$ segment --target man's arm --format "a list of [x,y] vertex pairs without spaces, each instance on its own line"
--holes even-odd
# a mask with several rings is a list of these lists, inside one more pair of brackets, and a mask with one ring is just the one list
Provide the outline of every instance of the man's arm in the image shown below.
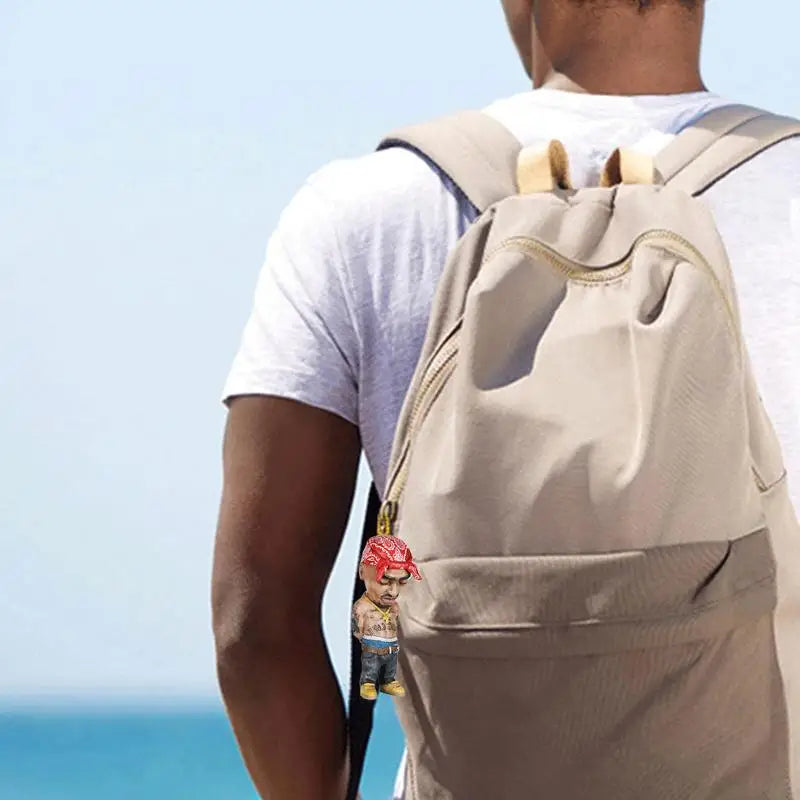
[[244,760],[260,795],[267,800],[339,800],[345,796],[347,780],[346,722],[344,705],[323,638],[321,619],[322,595],[345,530],[355,484],[360,448],[358,432],[354,425],[331,413],[285,399],[256,396],[235,398],[231,403],[224,443],[224,482],[214,558],[212,600],[219,683]]

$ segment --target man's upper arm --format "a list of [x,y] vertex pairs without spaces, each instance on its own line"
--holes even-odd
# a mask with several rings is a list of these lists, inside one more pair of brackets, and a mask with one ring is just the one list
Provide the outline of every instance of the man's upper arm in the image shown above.
[[307,620],[318,619],[322,595],[346,526],[356,478],[360,447],[357,427],[337,415],[296,401],[268,396],[244,396],[231,400],[224,445],[224,484],[215,551],[213,578],[213,611],[218,646],[225,647],[243,640],[285,635]]
[[358,421],[358,382],[360,366],[360,336],[354,309],[357,305],[338,237],[348,233],[337,228],[335,216],[329,205],[311,185],[305,185],[295,196],[283,212],[278,226],[270,238],[265,260],[259,275],[252,309],[224,389],[224,398],[252,395],[272,395],[288,398],[330,411],[354,423]]

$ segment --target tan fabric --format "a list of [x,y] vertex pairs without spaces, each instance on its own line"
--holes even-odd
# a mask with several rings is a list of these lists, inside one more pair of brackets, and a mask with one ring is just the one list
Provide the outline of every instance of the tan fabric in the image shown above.
[[631,149],[616,149],[608,159],[601,175],[600,186],[609,188],[619,184],[653,184],[661,181],[655,170],[654,160],[650,157]]
[[717,109],[680,132],[672,144],[659,154],[657,166],[663,181],[670,182],[683,171],[688,168],[704,153],[710,150],[719,139],[734,132],[743,125],[754,119],[761,117],[765,112],[747,106],[731,105]]
[[426,597],[405,621],[401,668],[410,698],[397,707],[409,739],[410,797],[459,799],[547,797],[622,800],[697,798],[789,798],[785,729],[770,618],[775,588],[768,536],[762,531],[735,543],[700,544],[605,556],[601,559],[505,558],[500,573],[481,559],[456,559],[428,564],[429,579],[415,593]]
[[800,797],[800,527],[789,497],[786,476],[764,493],[763,500],[777,566],[777,580],[778,604],[775,612],[774,621],[778,660],[789,716],[790,733],[789,748],[791,775],[791,784],[794,790],[794,798]]
[[777,116],[744,106],[730,106],[718,109],[680,133],[673,144],[666,148],[656,159],[656,168],[662,181],[696,196],[701,194],[734,169],[768,148],[788,138],[800,136],[800,121],[791,118]]
[[561,141],[553,140],[544,148],[530,147],[522,150],[519,155],[517,165],[517,185],[519,193],[524,194],[552,191],[556,189],[572,189],[571,183],[568,156]]
[[494,203],[517,192],[515,179],[517,160],[521,145],[509,131],[491,117],[476,111],[466,111],[443,117],[432,122],[406,127],[387,136],[378,147],[382,149],[400,144],[411,147],[432,161],[459,186],[474,207],[482,211]]
[[[406,588],[401,619],[399,668],[409,695],[396,703],[409,747],[406,800],[509,800],[544,797],[562,800],[800,800],[800,526],[790,504],[780,447],[761,403],[742,336],[735,286],[724,248],[707,207],[684,190],[670,186],[629,185],[509,197],[490,208],[461,241],[448,262],[435,299],[423,353],[398,423],[386,499],[398,503],[397,533],[411,546],[425,580]],[[717,172],[709,161],[700,172],[681,167],[705,180]]]

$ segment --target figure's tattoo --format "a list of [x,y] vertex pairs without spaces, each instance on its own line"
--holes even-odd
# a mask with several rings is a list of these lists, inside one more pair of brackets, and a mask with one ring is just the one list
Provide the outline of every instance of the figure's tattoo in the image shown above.
[[356,609],[354,608],[352,616],[352,628],[351,626],[352,634],[355,638],[360,638],[360,622],[358,613]]

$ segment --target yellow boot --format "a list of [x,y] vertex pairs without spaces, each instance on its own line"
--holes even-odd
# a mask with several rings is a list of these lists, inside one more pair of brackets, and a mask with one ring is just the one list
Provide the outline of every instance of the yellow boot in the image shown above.
[[396,679],[390,682],[381,686],[381,692],[382,692],[395,697],[405,697],[405,689]]
[[371,683],[365,683],[360,685],[360,695],[363,699],[368,700],[375,700],[378,696],[375,684]]

